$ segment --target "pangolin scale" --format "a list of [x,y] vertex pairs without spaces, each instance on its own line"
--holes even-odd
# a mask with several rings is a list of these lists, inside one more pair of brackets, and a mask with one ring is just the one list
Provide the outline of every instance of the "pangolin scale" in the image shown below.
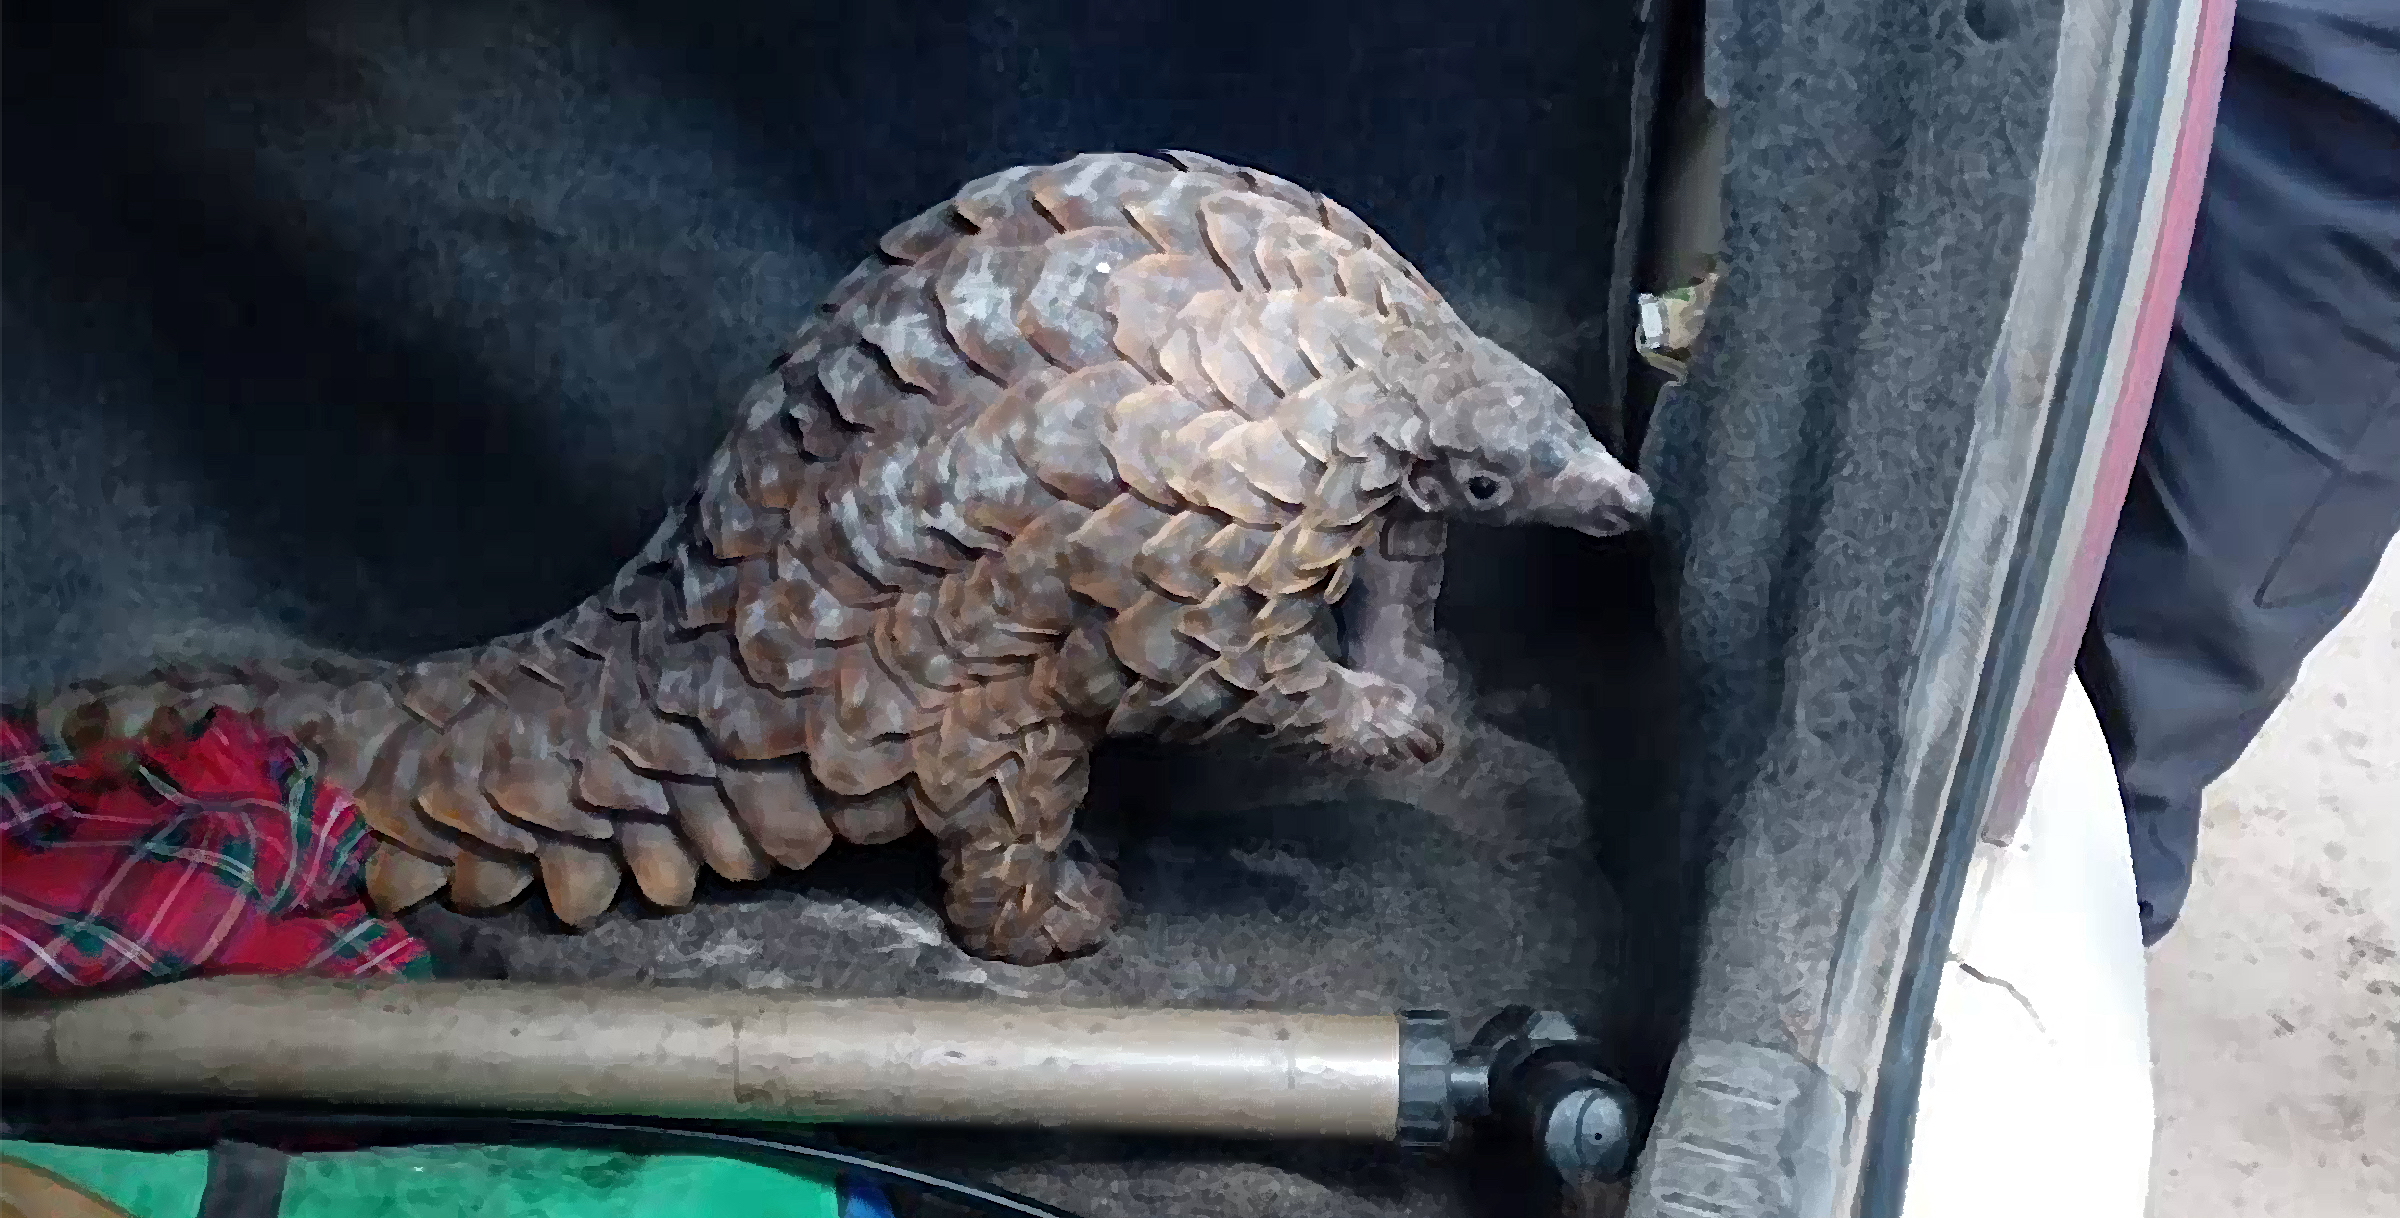
[[880,844],[924,827],[942,850],[946,914],[959,944],[978,955],[1031,964],[1091,950],[1117,922],[1122,894],[1072,834],[1094,744],[1112,734],[1199,739],[1238,729],[1372,763],[1423,761],[1441,746],[1420,686],[1446,519],[1553,523],[1605,535],[1640,523],[1650,493],[1591,437],[1557,387],[1465,325],[1414,267],[1343,206],[1274,176],[1189,153],[1107,154],[994,173],[883,236],[878,253],[843,280],[755,386],[697,488],[607,588],[538,629],[408,663],[170,669],[128,683],[83,683],[38,708],[45,729],[70,740],[190,722],[214,705],[252,712],[305,743],[377,833],[367,879],[376,906],[394,912],[442,894],[470,911],[507,904],[537,882],[561,920],[587,925],[614,904],[625,875],[656,906],[688,904],[702,867],[732,881],[810,865],[835,839]]

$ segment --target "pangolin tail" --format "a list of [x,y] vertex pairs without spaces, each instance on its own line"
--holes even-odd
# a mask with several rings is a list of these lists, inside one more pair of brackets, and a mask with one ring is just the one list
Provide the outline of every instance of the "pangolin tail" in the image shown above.
[[445,891],[461,909],[488,909],[515,899],[538,879],[555,913],[570,925],[588,924],[613,905],[626,874],[650,903],[673,909],[690,903],[701,867],[738,881],[813,862],[834,837],[799,758],[758,763],[721,760],[691,721],[657,711],[661,669],[643,655],[661,645],[657,609],[641,593],[664,576],[637,561],[613,587],[536,629],[406,663],[323,661],[166,667],[129,680],[79,683],[31,709],[44,733],[74,746],[195,724],[215,707],[252,714],[309,749],[325,779],[349,790],[377,839],[366,873],[375,906],[395,913]]

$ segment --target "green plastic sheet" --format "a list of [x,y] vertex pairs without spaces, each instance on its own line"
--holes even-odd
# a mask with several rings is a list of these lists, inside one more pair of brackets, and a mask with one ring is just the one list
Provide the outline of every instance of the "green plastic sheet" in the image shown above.
[[[441,1145],[302,1155],[293,1157],[278,1218],[353,1218],[363,1214],[418,1218],[838,1218],[838,1193],[832,1180],[707,1156],[637,1155],[604,1151],[510,1146]],[[207,1152],[153,1153],[16,1141],[0,1142],[0,1154],[52,1171],[140,1218],[195,1218],[207,1182]]]

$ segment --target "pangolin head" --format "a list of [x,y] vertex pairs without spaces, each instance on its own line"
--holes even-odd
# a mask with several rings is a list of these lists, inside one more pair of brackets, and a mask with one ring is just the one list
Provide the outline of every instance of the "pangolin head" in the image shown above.
[[1505,349],[1446,317],[1417,341],[1405,341],[1389,352],[1388,378],[1409,400],[1426,426],[1409,447],[1413,460],[1402,485],[1407,498],[1419,511],[1456,520],[1499,525],[1550,524],[1604,537],[1637,529],[1650,517],[1653,500],[1645,481],[1624,467],[1588,429],[1561,388]]

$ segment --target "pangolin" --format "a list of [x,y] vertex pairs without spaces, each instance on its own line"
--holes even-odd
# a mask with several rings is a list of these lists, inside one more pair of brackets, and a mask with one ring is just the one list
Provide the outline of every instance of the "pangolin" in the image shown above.
[[308,744],[326,779],[350,789],[376,836],[367,878],[374,904],[394,913],[444,893],[460,909],[492,909],[538,884],[563,922],[584,926],[613,906],[624,875],[655,906],[688,904],[701,868],[738,882],[813,863],[833,842],[886,843],[924,827],[941,850],[946,917],[960,946],[984,957],[1035,964],[1094,949],[1120,919],[1122,892],[1072,830],[1095,743],[1115,734],[1198,740],[1235,729],[1382,765],[1430,759],[1441,741],[1421,689],[1447,519],[1555,524],[1605,536],[1640,524],[1651,494],[1586,429],[1558,386],[1466,326],[1417,269],[1343,205],[1267,173],[1183,152],[1091,155],[991,174],[880,238],[879,252],[842,280],[755,386],[695,490],[606,588],[546,625],[481,645],[395,665],[167,669],[130,683],[77,685],[38,712],[56,735],[134,734],[228,705]]

